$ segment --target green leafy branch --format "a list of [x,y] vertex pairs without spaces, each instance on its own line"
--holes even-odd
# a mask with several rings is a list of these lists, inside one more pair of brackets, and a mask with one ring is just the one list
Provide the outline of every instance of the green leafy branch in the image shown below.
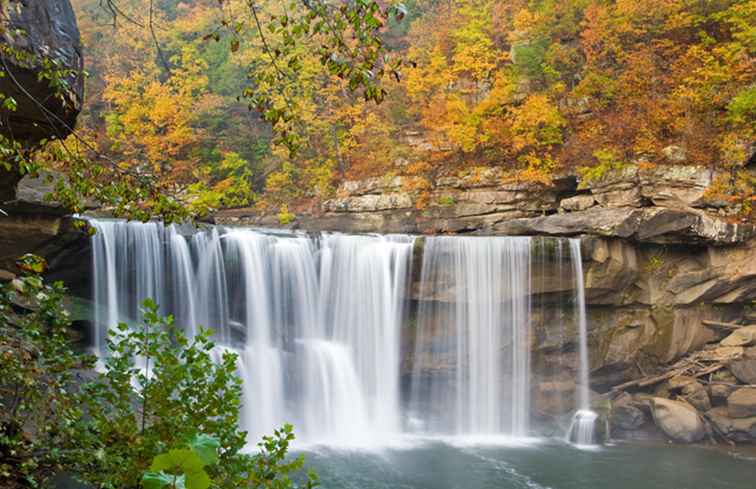
[[142,480],[145,489],[162,489],[167,487],[171,489],[207,489],[211,484],[211,478],[205,470],[205,467],[217,464],[220,444],[217,438],[199,433],[190,442],[186,448],[177,448],[156,456],[153,460],[150,470],[144,473]]

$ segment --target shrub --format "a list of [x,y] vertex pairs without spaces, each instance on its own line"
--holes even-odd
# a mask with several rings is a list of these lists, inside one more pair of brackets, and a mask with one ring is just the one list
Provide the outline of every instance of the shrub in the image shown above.
[[[103,373],[94,372],[95,357],[73,352],[68,337],[70,322],[62,304],[64,290],[62,284],[45,285],[38,274],[38,267],[32,259],[25,276],[10,283],[0,300],[0,487],[37,487],[57,472],[65,472],[97,488],[114,489],[142,487],[142,477],[157,455],[192,444],[200,434],[218,441],[218,463],[202,466],[214,488],[258,487],[284,489],[293,486],[290,476],[304,466],[302,457],[287,461],[288,448],[295,435],[288,424],[260,442],[258,454],[245,454],[246,434],[238,428],[241,401],[241,382],[236,373],[236,354],[218,349],[210,339],[211,331],[203,328],[191,342],[169,317],[159,318],[156,304],[148,299],[143,305],[143,324],[131,328],[122,323],[108,340],[110,354],[104,361]],[[304,479],[309,488],[317,482],[313,474]]]
[[75,353],[71,348],[69,334],[70,318],[62,305],[64,289],[61,283],[45,284],[38,274],[45,269],[44,260],[26,254],[18,263],[22,276],[5,285],[0,294],[0,488],[35,487],[49,476],[77,465],[79,461],[92,457],[86,444],[87,430],[83,421],[84,406],[77,390],[81,370],[94,367],[95,357]]

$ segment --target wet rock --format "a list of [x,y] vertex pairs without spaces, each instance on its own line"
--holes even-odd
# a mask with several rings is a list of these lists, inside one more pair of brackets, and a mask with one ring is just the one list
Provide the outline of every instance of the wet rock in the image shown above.
[[550,380],[548,381],[539,382],[536,388],[534,398],[534,407],[539,414],[544,416],[555,417],[572,411],[575,406],[575,398],[576,386],[574,380]]
[[732,333],[726,338],[722,340],[721,345],[726,346],[747,346],[756,343],[756,325],[739,328]]
[[667,436],[676,441],[687,443],[699,441],[705,437],[705,428],[703,423],[695,409],[686,403],[655,397],[650,400],[650,405],[653,417],[656,424]]
[[646,417],[644,413],[628,394],[623,394],[612,403],[610,418],[611,427],[629,431],[635,430],[641,427],[646,422]]
[[741,388],[734,391],[727,399],[727,407],[728,413],[731,418],[744,418],[756,416],[756,388]]

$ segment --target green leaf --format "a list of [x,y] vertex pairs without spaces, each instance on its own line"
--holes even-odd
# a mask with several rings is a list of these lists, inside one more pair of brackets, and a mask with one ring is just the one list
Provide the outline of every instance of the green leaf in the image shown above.
[[220,443],[216,437],[204,434],[197,434],[189,445],[202,461],[204,465],[212,465],[218,463],[218,450],[220,447]]
[[211,479],[205,471],[200,471],[187,474],[186,481],[186,489],[208,489],[211,484]]
[[142,482],[145,489],[161,489],[172,484],[175,476],[174,476],[161,471],[157,472],[145,472],[142,478]]
[[154,458],[150,471],[158,471],[177,468],[186,473],[200,471],[205,465],[199,455],[191,449],[187,448],[185,449],[173,449],[164,454],[159,455]]

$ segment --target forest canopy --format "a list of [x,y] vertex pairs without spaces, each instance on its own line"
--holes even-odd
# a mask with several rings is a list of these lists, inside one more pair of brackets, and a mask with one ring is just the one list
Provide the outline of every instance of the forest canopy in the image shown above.
[[[158,1],[147,11],[144,1],[124,0],[116,17],[97,0],[75,0],[86,57],[88,103],[78,131],[89,144],[72,141],[68,148],[115,162],[120,168],[156,174],[164,192],[185,196],[198,212],[231,206],[253,206],[270,211],[305,206],[332,196],[341,181],[370,176],[409,175],[419,204],[434,178],[478,167],[502,167],[508,177],[546,185],[555,174],[575,170],[589,177],[623,166],[692,163],[723,170],[730,176],[714,190],[749,202],[753,181],[743,169],[756,131],[756,1],[632,0],[507,1],[481,0],[414,0],[399,4],[390,16],[375,11],[375,31],[383,44],[374,65],[385,70],[357,72],[326,47],[329,37],[313,26],[307,2]],[[341,26],[347,51],[365,46],[349,26]]]

